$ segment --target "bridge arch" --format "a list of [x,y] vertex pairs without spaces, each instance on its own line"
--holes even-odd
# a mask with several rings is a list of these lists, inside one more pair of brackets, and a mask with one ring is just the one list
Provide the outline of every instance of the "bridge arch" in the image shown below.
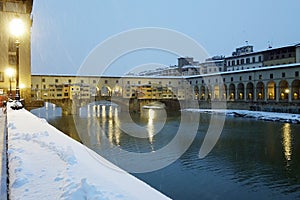
[[112,89],[107,85],[103,85],[100,90],[100,96],[111,96],[112,94]]

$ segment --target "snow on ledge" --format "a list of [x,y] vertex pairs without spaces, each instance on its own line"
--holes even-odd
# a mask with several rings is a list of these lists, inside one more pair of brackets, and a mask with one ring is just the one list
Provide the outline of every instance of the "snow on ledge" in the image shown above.
[[224,114],[228,116],[240,117],[247,118],[254,118],[258,120],[272,121],[276,121],[290,123],[300,123],[300,114],[281,113],[273,112],[254,111],[242,110],[236,110],[216,109],[184,109],[181,111],[192,112],[206,113],[213,114]]
[[169,198],[108,161],[88,148],[67,136],[49,124],[43,119],[37,117],[24,109],[18,110],[12,110],[8,104],[7,124],[8,128],[8,149],[9,171],[9,193],[10,199],[34,200],[39,199],[124,199],[169,199]]

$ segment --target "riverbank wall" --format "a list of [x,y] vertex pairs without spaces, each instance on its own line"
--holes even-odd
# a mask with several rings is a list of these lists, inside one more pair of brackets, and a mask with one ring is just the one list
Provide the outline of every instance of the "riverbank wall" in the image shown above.
[[233,109],[244,110],[259,111],[274,112],[287,113],[291,113],[300,114],[300,103],[277,102],[267,102],[269,103],[263,102],[233,102],[229,101],[225,102],[221,102],[216,101],[212,102],[207,102],[199,101],[199,108],[202,109],[209,109],[213,108],[218,109],[222,108],[225,109]]

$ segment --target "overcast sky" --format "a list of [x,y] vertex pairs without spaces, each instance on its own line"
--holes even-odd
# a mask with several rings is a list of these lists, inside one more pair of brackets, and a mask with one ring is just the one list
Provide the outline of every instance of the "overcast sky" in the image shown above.
[[[114,35],[131,29],[147,27],[159,27],[177,31],[188,36],[201,45],[207,52],[209,56],[220,55],[230,55],[235,48],[244,45],[246,40],[253,45],[255,50],[266,49],[269,44],[276,47],[300,42],[299,26],[300,10],[300,0],[253,0],[249,1],[239,0],[133,0],[34,0],[32,36],[32,74],[76,74],[83,62],[97,45]],[[108,74],[122,74],[137,66],[149,63],[157,63],[168,66],[177,64],[177,55],[150,49],[125,55],[113,63],[114,67],[108,70]]]

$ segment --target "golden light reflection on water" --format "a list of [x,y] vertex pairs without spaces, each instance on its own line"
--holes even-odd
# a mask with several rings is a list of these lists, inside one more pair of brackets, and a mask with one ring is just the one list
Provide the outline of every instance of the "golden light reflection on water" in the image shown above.
[[291,161],[292,151],[292,142],[291,131],[291,127],[289,123],[288,123],[284,124],[284,125],[282,129],[283,133],[282,131],[282,141],[283,147],[285,158],[287,162]]
[[104,106],[102,106],[101,109],[101,118],[100,116],[101,122],[101,126],[100,124],[102,130],[101,132],[103,135],[104,137],[106,131],[107,133],[108,139],[110,143],[111,146],[115,145],[119,146],[120,144],[120,136],[121,134],[120,129],[115,125],[117,124],[119,119],[118,114],[118,108],[116,107],[108,106],[110,107]]
[[153,138],[155,133],[155,129],[153,121],[154,121],[155,117],[155,113],[153,109],[149,109],[148,114],[148,121],[147,128],[149,141],[151,145],[152,151],[153,149]]
[[[121,128],[117,127],[115,129],[115,139],[116,145],[120,146],[120,136],[121,134],[120,129]],[[120,123],[119,120],[119,115],[118,117],[119,112],[117,107],[115,107],[114,110],[114,118],[115,124],[119,124]]]
[[[102,136],[107,138],[111,146],[115,145],[120,146],[121,130],[117,125],[123,122],[120,122],[119,113],[118,107],[109,106],[105,105],[88,105],[87,108],[87,133],[90,139],[90,145],[100,145]],[[143,115],[145,118],[147,123],[145,126],[148,136],[147,138],[150,144],[152,151],[154,151],[154,147],[153,145],[154,141],[154,137],[156,133],[157,129],[157,118],[160,118],[160,113],[158,117],[158,113],[152,109],[147,109]]]

